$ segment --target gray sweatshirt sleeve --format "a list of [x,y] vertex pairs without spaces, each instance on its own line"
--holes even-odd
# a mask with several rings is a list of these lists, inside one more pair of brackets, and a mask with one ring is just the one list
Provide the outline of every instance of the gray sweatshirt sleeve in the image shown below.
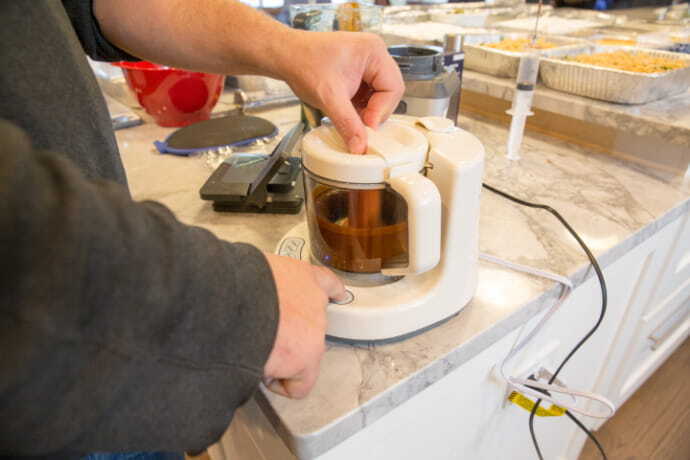
[[133,56],[109,42],[102,33],[98,22],[93,14],[93,0],[62,0],[63,6],[82,45],[86,54],[95,60],[112,62],[117,61],[135,61],[139,59]]
[[275,338],[278,318],[277,297],[271,271],[262,253],[250,245],[225,243],[203,229],[180,224],[165,207],[152,202],[134,203],[120,185],[86,180],[70,162],[60,155],[34,150],[24,132],[11,123],[0,120],[0,376],[0,454],[43,455],[64,452],[116,451],[200,451],[219,438],[231,420],[234,410],[255,391]]

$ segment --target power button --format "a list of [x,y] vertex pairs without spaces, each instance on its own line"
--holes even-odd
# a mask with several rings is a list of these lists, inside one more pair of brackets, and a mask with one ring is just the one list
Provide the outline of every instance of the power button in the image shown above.
[[338,301],[332,300],[331,303],[338,305],[346,305],[352,303],[354,300],[354,296],[350,290],[346,290],[346,295],[344,299],[340,301]]

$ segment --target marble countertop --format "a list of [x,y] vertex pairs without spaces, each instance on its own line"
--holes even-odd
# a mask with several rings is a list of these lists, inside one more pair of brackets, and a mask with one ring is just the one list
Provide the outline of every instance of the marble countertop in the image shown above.
[[[599,125],[643,136],[659,137],[672,144],[683,146],[690,145],[690,92],[642,105],[628,105],[609,103],[569,94],[547,88],[540,84],[535,92],[533,106],[543,110]],[[467,70],[463,72],[463,89],[489,95],[496,98],[511,101],[515,87],[514,79],[500,78],[473,71]],[[688,149],[688,163],[690,163],[690,149]]]
[[[466,362],[550,305],[556,295],[556,285],[483,263],[480,268],[478,294],[461,313],[438,327],[406,340],[386,345],[353,346],[330,343],[323,360],[321,375],[312,393],[305,400],[293,401],[262,390],[256,398],[290,449],[302,458],[316,457],[359,431]],[[487,149],[485,181],[512,194],[557,208],[574,227],[606,267],[683,213],[690,211],[690,186],[680,177],[670,177],[600,154],[537,135],[526,135],[521,160],[515,164],[505,158],[506,129],[483,121],[461,117],[461,126],[479,137]],[[170,207],[183,222],[205,227],[224,239],[249,242],[268,252],[274,249],[282,236],[303,217],[215,213],[209,204],[198,199],[198,190],[212,171],[205,156],[182,158],[156,154],[151,143],[166,136],[171,130],[148,124],[116,132],[134,198],[157,200]],[[561,225],[540,211],[522,208],[485,191],[481,201],[480,249],[497,257],[567,275],[577,286],[591,275],[585,255]],[[275,122],[285,133],[299,116],[297,106],[260,113]]]

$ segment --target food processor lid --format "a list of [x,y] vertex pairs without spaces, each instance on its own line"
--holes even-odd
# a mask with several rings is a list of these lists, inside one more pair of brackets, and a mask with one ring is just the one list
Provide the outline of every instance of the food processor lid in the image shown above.
[[334,181],[364,184],[384,183],[387,179],[408,172],[419,172],[424,166],[428,150],[428,142],[426,136],[412,127],[396,121],[389,120],[375,131],[367,127],[368,145],[366,155],[352,155],[344,142],[333,126],[322,126],[309,132],[302,140],[302,159],[304,167],[311,173]]

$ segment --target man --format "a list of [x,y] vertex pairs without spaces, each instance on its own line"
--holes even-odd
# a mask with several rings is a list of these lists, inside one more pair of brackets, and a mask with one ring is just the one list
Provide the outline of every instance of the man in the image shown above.
[[[344,295],[343,284],[328,270],[261,252],[252,246],[223,242],[201,229],[182,225],[161,204],[132,202],[103,101],[83,56],[84,50],[96,59],[113,60],[140,58],[179,67],[224,74],[258,74],[286,80],[300,98],[328,113],[353,153],[363,153],[367,144],[364,124],[374,127],[392,113],[403,91],[402,77],[379,38],[367,34],[315,33],[292,30],[234,0],[3,0],[0,4],[0,250],[2,288],[0,300],[0,454],[75,457],[93,451],[200,451],[218,439],[229,423],[234,409],[250,397],[262,377],[274,391],[290,397],[304,397],[315,382],[324,348],[325,304]],[[370,95],[364,106],[354,107],[351,101],[362,85]]]

